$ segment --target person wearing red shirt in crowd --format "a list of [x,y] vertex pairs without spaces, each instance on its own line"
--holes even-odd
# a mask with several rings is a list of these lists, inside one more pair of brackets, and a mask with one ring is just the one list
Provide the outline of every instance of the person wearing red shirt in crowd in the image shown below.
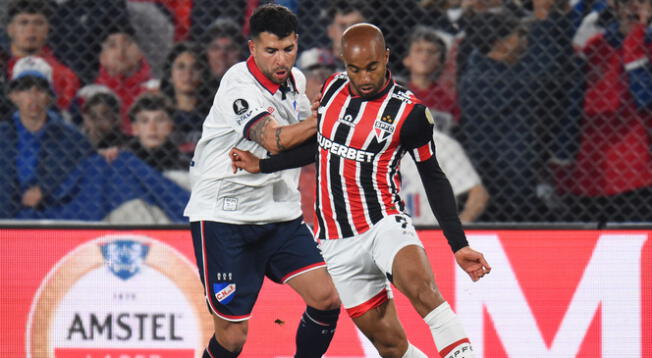
[[446,132],[459,121],[460,109],[452,93],[441,85],[438,80],[446,62],[447,49],[443,40],[439,37],[434,29],[423,26],[417,26],[409,37],[408,54],[403,60],[403,64],[409,72],[409,82],[408,87],[430,110],[440,130]]
[[131,123],[127,115],[127,111],[139,95],[155,87],[152,82],[151,71],[150,67],[134,37],[134,31],[129,23],[116,23],[104,32],[104,38],[101,44],[101,51],[99,55],[100,69],[94,84],[105,85],[117,94],[122,104],[122,130],[128,134],[132,133]]
[[652,15],[652,6],[649,1],[624,0],[615,2],[610,12],[615,18],[605,26],[605,31],[590,39],[583,51],[588,67],[586,75],[587,84],[584,100],[584,119],[582,123],[580,148],[574,164],[566,177],[562,181],[561,189],[569,193],[571,219],[598,221],[649,221],[652,217],[648,208],[652,187],[652,157],[650,153],[650,134],[649,129],[652,124],[652,71],[648,58],[652,52],[652,32],[650,26]]
[[64,111],[68,108],[79,87],[79,80],[75,73],[57,59],[50,48],[46,44],[50,28],[49,17],[52,13],[52,5],[47,0],[13,0],[8,7],[8,20],[6,29],[10,42],[9,46],[10,56],[7,62],[7,77],[11,78],[14,65],[21,58],[27,56],[37,56],[43,58],[52,68],[52,78],[54,90],[57,94],[57,106]]

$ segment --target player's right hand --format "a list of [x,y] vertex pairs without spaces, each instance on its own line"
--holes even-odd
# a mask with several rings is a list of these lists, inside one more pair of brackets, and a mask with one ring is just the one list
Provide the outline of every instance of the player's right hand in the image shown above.
[[244,151],[236,148],[232,148],[229,153],[229,158],[231,159],[233,172],[235,174],[239,170],[244,170],[250,173],[260,173],[260,169],[259,165],[260,159],[248,151]]

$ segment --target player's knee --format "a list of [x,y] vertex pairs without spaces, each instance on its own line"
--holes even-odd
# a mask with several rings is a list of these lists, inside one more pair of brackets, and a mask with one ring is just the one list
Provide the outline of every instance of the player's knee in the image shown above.
[[427,280],[423,280],[419,281],[415,281],[413,282],[405,288],[404,293],[412,302],[416,304],[435,307],[444,302],[443,297],[435,285]]
[[327,289],[321,290],[314,295],[311,300],[313,302],[308,304],[313,307],[320,310],[333,310],[339,308],[341,304],[339,297],[335,289],[331,285],[331,289]]
[[226,349],[232,352],[238,352],[242,350],[247,339],[248,331],[248,325],[244,322],[228,322],[222,321],[221,324],[215,326],[215,336],[220,344]]

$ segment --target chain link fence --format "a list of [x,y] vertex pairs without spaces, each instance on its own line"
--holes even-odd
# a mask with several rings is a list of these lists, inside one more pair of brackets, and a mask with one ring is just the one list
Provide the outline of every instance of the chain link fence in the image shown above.
[[[394,79],[411,89],[430,109],[437,122],[435,140],[439,162],[451,181],[463,222],[652,222],[652,160],[650,153],[652,78],[649,61],[652,39],[650,1],[628,0],[408,0],[314,1],[277,0],[299,15],[299,55],[297,64],[307,76],[309,97],[317,96],[323,79],[344,67],[337,55],[342,32],[350,25],[367,20],[382,28],[391,51],[390,68]],[[145,223],[184,222],[182,212],[189,195],[187,167],[222,75],[232,64],[247,58],[248,18],[261,1],[241,0],[57,0],[22,0],[0,2],[0,19],[5,26],[0,37],[0,64],[4,89],[0,104],[0,219],[50,219]],[[415,168],[409,159],[402,162],[403,198],[417,225],[435,224]],[[309,217],[314,183],[314,167],[305,167],[303,180],[304,210]]]

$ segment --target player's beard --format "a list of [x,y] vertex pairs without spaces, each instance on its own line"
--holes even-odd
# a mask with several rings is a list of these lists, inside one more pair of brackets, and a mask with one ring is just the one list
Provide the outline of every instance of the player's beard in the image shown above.
[[[269,72],[263,72],[266,76],[269,79],[276,84],[280,85],[284,83],[286,81],[290,74],[290,69],[285,67],[278,67]],[[285,76],[281,79],[278,78],[276,74],[279,71],[285,71]]]

